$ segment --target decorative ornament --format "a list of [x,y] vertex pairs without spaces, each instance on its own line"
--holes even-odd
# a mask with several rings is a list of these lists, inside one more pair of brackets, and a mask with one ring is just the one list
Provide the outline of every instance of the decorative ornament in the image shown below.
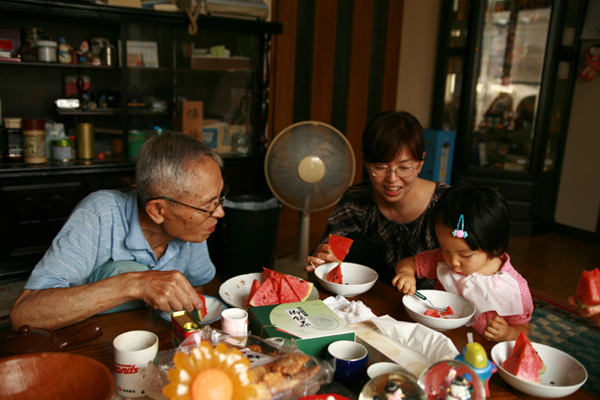
[[461,214],[455,230],[453,230],[452,234],[454,237],[466,239],[468,236],[468,234],[466,230],[464,230],[464,216],[465,215]]
[[592,46],[588,52],[584,55],[586,60],[583,65],[583,66],[579,75],[582,79],[590,80],[594,79],[600,72],[600,43]]

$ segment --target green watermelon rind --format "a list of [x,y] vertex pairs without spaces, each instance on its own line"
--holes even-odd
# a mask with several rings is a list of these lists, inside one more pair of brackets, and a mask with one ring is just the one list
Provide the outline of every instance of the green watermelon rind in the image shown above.
[[[290,275],[285,275],[285,278],[288,283],[292,288],[292,289],[296,294],[301,302],[305,301],[309,299],[314,289],[314,285],[313,283],[306,280],[294,277]],[[303,286],[306,285],[307,288],[309,288],[306,292],[306,296],[301,296],[301,294],[296,291],[297,284],[293,283],[292,284],[293,280],[295,280],[300,281]]]

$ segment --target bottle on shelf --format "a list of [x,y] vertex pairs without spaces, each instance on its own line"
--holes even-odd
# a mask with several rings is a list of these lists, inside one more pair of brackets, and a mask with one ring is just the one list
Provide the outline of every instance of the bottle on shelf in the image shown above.
[[43,164],[47,163],[46,144],[45,121],[44,119],[27,119],[23,121],[24,160],[26,164]]
[[22,118],[4,118],[6,138],[6,146],[5,159],[9,162],[23,162],[23,146],[22,123]]
[[4,122],[2,110],[2,101],[0,98],[0,162],[4,162],[5,160],[6,146],[6,133],[4,127]]

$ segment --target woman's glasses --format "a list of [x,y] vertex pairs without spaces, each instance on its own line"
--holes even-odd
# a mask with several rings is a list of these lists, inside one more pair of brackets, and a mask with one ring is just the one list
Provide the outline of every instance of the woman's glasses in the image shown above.
[[389,173],[394,173],[400,178],[404,178],[412,176],[419,168],[420,165],[416,163],[414,165],[406,163],[402,165],[395,169],[391,169],[386,165],[381,165],[367,164],[367,168],[372,175],[376,177],[381,178],[387,177]]
[[221,206],[227,195],[229,190],[228,188],[224,188],[219,197],[217,201],[213,204],[211,209],[209,210],[199,208],[180,202],[168,197],[163,196],[150,198],[146,201],[149,202],[155,200],[165,200],[181,205],[185,206],[204,213],[208,214],[208,217],[212,216],[212,214],[216,211],[219,206]]

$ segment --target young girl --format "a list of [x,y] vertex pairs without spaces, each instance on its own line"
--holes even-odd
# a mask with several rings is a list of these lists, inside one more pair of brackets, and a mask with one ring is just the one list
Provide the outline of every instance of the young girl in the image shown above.
[[439,249],[425,251],[413,257],[405,258],[398,263],[392,284],[401,292],[408,295],[414,294],[416,287],[415,272],[417,277],[425,277],[435,280],[435,289],[444,290],[463,296],[475,305],[476,311],[473,317],[467,324],[487,339],[494,341],[515,340],[521,331],[529,335],[529,322],[534,308],[527,282],[511,265],[509,256],[505,253],[509,240],[509,215],[506,203],[500,194],[491,188],[457,185],[449,188],[441,196],[433,212],[431,219]]

